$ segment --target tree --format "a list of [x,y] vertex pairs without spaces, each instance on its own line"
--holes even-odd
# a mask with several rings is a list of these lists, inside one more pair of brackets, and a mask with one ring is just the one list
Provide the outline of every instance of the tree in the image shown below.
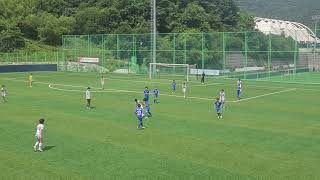
[[189,29],[196,29],[201,32],[207,32],[211,30],[208,21],[209,16],[208,15],[205,11],[204,8],[195,3],[191,3],[189,4],[188,4],[184,11],[180,16],[179,21],[179,25],[175,28],[179,31],[177,32],[183,32]]

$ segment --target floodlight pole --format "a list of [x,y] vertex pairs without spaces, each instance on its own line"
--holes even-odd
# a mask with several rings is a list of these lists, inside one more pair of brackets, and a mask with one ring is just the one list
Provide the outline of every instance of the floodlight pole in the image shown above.
[[[151,52],[152,56],[152,63],[156,63],[156,31],[157,33],[156,24],[156,0],[150,0],[151,10],[151,36],[152,42],[151,40],[152,46],[152,54]],[[153,67],[153,72],[157,71],[155,70],[156,66]]]

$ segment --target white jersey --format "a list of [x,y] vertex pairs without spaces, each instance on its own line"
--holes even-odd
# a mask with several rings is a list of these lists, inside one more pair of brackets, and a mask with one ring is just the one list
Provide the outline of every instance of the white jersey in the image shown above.
[[4,98],[6,95],[6,89],[2,87],[1,90],[1,94]]
[[86,99],[91,99],[91,94],[90,90],[86,90],[86,91],[85,95]]
[[237,84],[237,89],[240,90],[242,89],[242,81],[239,81],[238,79]]
[[101,78],[101,84],[104,85],[105,83],[105,79],[103,78]]
[[186,92],[187,88],[187,86],[188,85],[184,84],[182,86],[182,91],[185,92]]
[[224,102],[225,100],[225,92],[224,91],[220,91],[220,95],[219,100],[220,102]]
[[44,128],[44,125],[42,124],[38,124],[36,128],[36,137],[42,137]]

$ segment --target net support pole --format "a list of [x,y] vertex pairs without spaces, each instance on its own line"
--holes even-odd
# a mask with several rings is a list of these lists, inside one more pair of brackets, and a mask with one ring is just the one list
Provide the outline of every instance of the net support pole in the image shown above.
[[189,82],[189,76],[190,68],[188,64],[187,69],[187,82]]
[[105,50],[105,39],[103,34],[102,37],[102,51],[100,52],[102,52],[103,66],[104,67],[106,67],[106,63]]
[[247,32],[245,32],[245,51],[244,66],[244,79],[248,78],[247,77],[247,71],[246,73],[247,69],[248,57],[248,44],[247,39],[248,41]]
[[[176,35],[174,32],[173,37],[173,64],[176,64]],[[174,66],[173,69],[173,73],[177,72],[176,71]]]
[[74,42],[75,46],[73,55],[74,55],[73,61],[74,61],[78,58],[76,58],[77,54],[77,48],[78,50],[77,45],[78,45],[76,36],[74,36]]
[[295,40],[296,38],[295,42],[294,57],[294,80],[296,78],[296,74],[297,64],[297,58],[298,46],[297,35],[295,32]]
[[120,54],[119,49],[119,45],[120,47],[119,42],[120,44],[119,39],[119,34],[116,35],[117,39],[116,44],[117,48],[116,52],[117,50],[116,54],[117,52],[117,60],[121,59],[120,58],[120,56],[119,52]]
[[226,48],[225,35],[224,31],[222,34],[222,45],[223,43],[222,51],[223,55],[222,60],[223,61],[222,64],[223,68],[222,66],[223,70],[223,75],[225,75],[226,70],[225,72],[226,64],[225,60],[226,58],[226,50],[225,52]]
[[314,55],[313,60],[314,58],[313,62],[314,61],[313,63],[315,66],[316,62],[316,56],[317,46],[317,42],[318,38],[317,37],[318,19],[316,19],[315,22],[315,30],[314,35],[315,33],[314,46]]
[[201,39],[202,46],[201,53],[202,67],[202,72],[204,69],[204,45],[205,47],[204,43],[205,39],[204,40],[205,36],[204,38],[204,33],[200,34],[202,35],[202,41]]
[[149,79],[152,79],[152,63],[150,63],[149,66]]
[[88,39],[87,37],[87,57],[90,57],[90,35],[87,35]]
[[184,61],[185,65],[187,61],[187,37],[185,33],[184,35]]
[[270,79],[271,73],[271,61],[272,53],[271,55],[272,43],[271,34],[269,34],[268,39],[268,79]]

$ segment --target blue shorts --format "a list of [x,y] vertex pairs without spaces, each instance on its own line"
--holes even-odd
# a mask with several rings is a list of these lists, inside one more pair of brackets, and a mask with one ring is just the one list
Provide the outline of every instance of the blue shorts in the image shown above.
[[143,120],[142,115],[141,117],[137,117],[138,121],[141,122],[142,122],[142,118]]
[[242,91],[238,89],[237,92],[237,96],[240,96],[241,92]]
[[221,108],[216,108],[216,112],[219,113],[221,113]]

